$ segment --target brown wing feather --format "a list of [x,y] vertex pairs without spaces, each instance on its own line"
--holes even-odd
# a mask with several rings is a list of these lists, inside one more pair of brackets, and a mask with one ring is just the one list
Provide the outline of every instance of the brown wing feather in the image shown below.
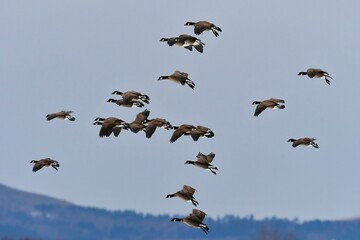
[[206,215],[206,213],[198,209],[193,209],[191,214],[189,215],[194,216],[196,216],[200,221],[201,222],[203,221]]
[[190,133],[191,136],[194,141],[198,141],[198,140],[203,134],[203,132],[195,129],[196,130],[192,130]]
[[146,110],[143,111],[137,114],[135,119],[134,122],[139,123],[143,123],[148,117],[150,113],[150,111],[146,109]]
[[146,134],[147,139],[148,138],[152,138],[151,137],[154,133],[157,127],[156,123],[154,121],[150,121],[147,125],[145,130]]
[[[114,124],[105,120],[102,125],[100,130],[99,135],[101,137],[105,137],[103,136],[109,137],[113,131],[114,125]],[[120,133],[121,129],[121,127],[119,131],[116,127],[115,129],[117,130],[113,133],[118,135]]]
[[197,161],[201,163],[209,163],[209,162],[206,155],[201,153],[200,152],[197,156]]
[[172,135],[171,140],[170,138],[170,142],[174,143],[172,142],[174,142],[184,134],[184,133],[183,129],[179,128],[177,129],[176,129]]
[[211,153],[213,152],[210,153],[207,155],[206,156],[207,161],[210,163],[212,162],[215,156],[215,153]]
[[184,72],[183,72],[176,70],[174,73],[174,74],[178,74],[184,76],[186,79],[188,77],[188,73]]
[[122,94],[122,98],[124,102],[124,103],[128,103],[132,102],[133,99],[138,97],[138,94],[134,92],[128,91],[130,92],[126,92]]
[[[115,137],[118,137],[120,133],[122,128],[120,127],[114,127],[113,126],[112,131]],[[107,137],[111,135],[111,131],[110,133],[107,134],[109,135],[106,135]]]
[[200,21],[196,23],[195,22],[194,29],[194,33],[197,35],[201,34],[203,31],[210,30],[213,24],[210,23],[206,21]]
[[271,98],[268,100],[278,103],[284,103],[286,102],[282,99]]
[[292,145],[294,147],[296,147],[302,144],[304,144],[304,143],[303,139],[297,139],[299,140],[295,140]]
[[182,191],[185,193],[192,195],[194,194],[196,190],[190,186],[186,185],[184,185]]
[[39,170],[44,166],[43,162],[39,161],[38,162],[34,164],[32,171],[35,172]]
[[167,43],[169,46],[173,46],[176,42],[177,44],[176,38],[175,37],[171,37],[173,38],[169,38],[167,41]]
[[269,105],[265,102],[260,102],[262,103],[258,104],[255,110],[254,116],[259,116],[268,106]]
[[173,73],[169,79],[170,80],[175,81],[173,82],[180,83],[181,85],[185,85],[187,77],[186,77],[183,75],[179,73],[175,73],[177,72]]
[[58,114],[56,113],[51,113],[53,114],[48,114],[46,117],[47,121],[49,121],[53,119],[58,117]]
[[307,73],[308,77],[313,78],[319,73],[320,70],[321,72],[321,69],[319,69],[309,68],[308,70],[307,68]]

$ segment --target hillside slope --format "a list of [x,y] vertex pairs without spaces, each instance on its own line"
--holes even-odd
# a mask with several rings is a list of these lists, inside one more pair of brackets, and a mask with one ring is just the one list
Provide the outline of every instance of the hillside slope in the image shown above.
[[[111,211],[95,208],[81,207],[68,202],[37,194],[16,190],[0,184],[0,238],[6,236],[13,238],[28,237],[35,239],[62,239],[93,240],[105,239],[109,240],[116,239],[168,239],[199,239],[206,236],[201,230],[187,227],[180,223],[174,223],[170,221],[171,217],[167,215],[157,216],[140,214],[133,211]],[[251,217],[243,218],[229,216],[216,220],[209,218],[204,219],[211,229],[205,239],[249,240],[264,239],[293,240],[297,239],[318,240],[338,239],[347,240],[360,240],[360,219],[355,219],[344,221],[320,221],[316,220],[300,223],[284,219],[273,218],[261,220],[256,220]]]

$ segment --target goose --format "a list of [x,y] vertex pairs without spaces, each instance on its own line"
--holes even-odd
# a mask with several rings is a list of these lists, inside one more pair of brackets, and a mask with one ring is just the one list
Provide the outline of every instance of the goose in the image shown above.
[[140,93],[140,92],[135,91],[131,90],[132,91],[123,92],[119,91],[115,91],[111,94],[117,95],[121,95],[124,101],[127,102],[135,100],[139,101],[143,101],[143,102],[148,104],[150,101],[150,99],[148,95]]
[[262,101],[254,101],[252,104],[257,106],[255,110],[254,116],[259,116],[266,108],[277,109],[284,109],[285,107],[285,105],[278,104],[281,103],[285,103],[285,101],[281,99],[271,98],[270,99]]
[[55,118],[63,119],[64,120],[75,121],[75,117],[74,117],[70,114],[74,112],[72,111],[62,111],[54,113],[50,114],[47,114],[46,117],[47,121],[49,121]]
[[196,190],[190,186],[186,185],[183,185],[183,188],[175,193],[173,194],[169,194],[165,197],[168,198],[170,198],[177,197],[188,202],[190,202],[190,200],[195,207],[199,204],[198,203],[193,196]]
[[190,132],[190,134],[193,140],[196,141],[201,137],[203,137],[212,138],[214,135],[213,131],[210,128],[198,125],[197,127]]
[[214,175],[218,174],[214,171],[217,170],[218,170],[218,168],[213,166],[211,163],[213,160],[215,156],[215,153],[212,153],[212,152],[207,155],[203,154],[204,153],[199,152],[197,156],[196,155],[197,159],[196,161],[187,160],[185,163],[186,164],[191,164],[198,167],[211,171]]
[[195,85],[195,83],[188,78],[188,73],[183,72],[175,70],[173,74],[166,76],[161,76],[157,79],[159,80],[163,80],[167,79],[176,83],[183,85],[187,84],[190,88],[194,89]]
[[124,101],[124,99],[120,99],[116,100],[111,98],[106,101],[109,102],[117,104],[117,105],[129,108],[133,108],[138,107],[140,108],[144,106],[145,105],[141,102],[136,100]]
[[186,34],[182,34],[177,37],[167,38],[161,38],[160,41],[165,41],[167,42],[169,46],[178,45],[176,46],[181,46],[191,51],[193,46],[198,51],[202,53],[203,51],[203,47],[205,44],[199,39],[190,35]]
[[93,124],[96,125],[101,125],[101,129],[100,130],[99,135],[101,138],[105,136],[108,137],[113,133],[115,137],[118,137],[121,131],[121,129],[123,129],[127,130],[129,126],[128,127],[129,124],[122,120],[114,117],[102,118],[99,117],[95,119]]
[[209,228],[203,221],[206,215],[207,214],[198,209],[193,209],[191,214],[184,218],[172,218],[171,221],[174,222],[182,222],[188,226],[195,228],[199,228],[205,232],[207,234],[209,230]]
[[319,147],[314,141],[317,139],[313,138],[306,137],[304,138],[294,139],[292,138],[288,140],[288,142],[292,142],[292,145],[294,148],[300,145],[307,146],[311,146],[315,148],[319,148]]
[[145,129],[146,136],[147,138],[151,138],[154,133],[157,127],[158,128],[164,128],[168,130],[173,127],[172,126],[167,120],[160,118],[154,118],[156,119],[149,120]]
[[298,75],[306,75],[310,78],[324,78],[327,84],[330,85],[330,80],[328,80],[333,78],[326,72],[321,69],[310,68],[305,72],[299,72]]
[[57,168],[60,166],[58,162],[59,161],[54,160],[50,158],[43,158],[45,159],[37,160],[33,160],[29,163],[34,163],[32,171],[35,172],[39,170],[45,166],[46,167],[52,166],[55,170],[59,170]]
[[144,131],[145,131],[146,125],[145,127],[145,122],[146,122],[149,120],[147,119],[150,113],[150,111],[146,109],[146,110],[143,111],[137,114],[135,120],[129,124],[129,128],[132,132],[137,133],[141,130]]
[[194,33],[197,35],[201,34],[204,31],[210,31],[210,29],[217,38],[219,36],[219,33],[216,31],[222,32],[221,28],[220,28],[216,26],[212,23],[205,21],[200,21],[196,22],[189,22],[185,23],[185,26],[194,26]]
[[189,135],[192,130],[195,129],[195,126],[187,124],[183,124],[179,126],[175,126],[171,128],[175,129],[174,133],[173,133],[171,138],[170,141],[172,143],[176,141],[179,138],[184,135]]
[[178,44],[191,51],[193,46],[198,52],[203,53],[203,46],[206,44],[199,39],[190,35],[186,34],[183,34],[179,36],[177,40]]

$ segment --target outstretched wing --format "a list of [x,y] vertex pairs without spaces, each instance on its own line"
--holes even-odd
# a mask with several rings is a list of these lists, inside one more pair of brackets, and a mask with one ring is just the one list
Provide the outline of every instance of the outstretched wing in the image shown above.
[[258,116],[268,107],[268,103],[264,101],[259,104],[257,106],[255,110],[254,116]]
[[192,196],[195,192],[196,190],[190,186],[186,185],[184,185],[182,190],[180,190],[186,194],[190,194]]
[[192,216],[196,216],[200,221],[201,222],[203,221],[206,215],[206,213],[198,209],[193,209],[191,214],[189,215]]

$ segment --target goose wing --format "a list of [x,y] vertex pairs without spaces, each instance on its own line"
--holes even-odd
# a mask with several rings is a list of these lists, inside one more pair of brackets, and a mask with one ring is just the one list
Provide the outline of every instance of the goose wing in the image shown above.
[[138,123],[142,123],[146,120],[147,120],[148,117],[150,113],[150,111],[146,109],[145,110],[137,114],[135,119],[134,122]]
[[197,157],[197,161],[201,163],[209,163],[209,162],[206,155],[202,153],[198,152],[200,153],[195,157]]
[[307,68],[307,73],[308,77],[313,78],[319,74],[319,73],[324,72],[320,69],[310,68],[308,70]]
[[210,30],[212,26],[212,24],[208,22],[204,21],[199,21],[201,22],[197,22],[194,26],[194,33],[197,35],[201,34],[203,31]]
[[185,134],[185,133],[184,129],[180,128],[179,128],[177,129],[173,132],[171,139],[170,138],[170,142],[174,143],[172,142],[174,142],[183,135]]
[[201,223],[204,219],[206,215],[206,213],[198,209],[193,209],[191,214],[190,215],[191,218],[199,219],[199,220]]
[[210,163],[212,162],[215,156],[215,153],[211,153],[213,152],[210,153],[207,155],[206,156],[207,161]]
[[122,98],[124,103],[129,103],[133,101],[135,97],[136,99],[139,95],[138,94],[134,92],[129,91],[124,93],[123,92]]
[[273,105],[273,102],[271,101],[265,100],[267,101],[263,101],[259,104],[257,106],[255,110],[254,116],[258,116],[267,108]]
[[283,99],[271,98],[269,100],[274,102],[277,103],[285,103],[285,101]]
[[292,145],[294,147],[296,147],[303,144],[307,144],[310,142],[304,138],[300,138],[300,139],[295,140]]
[[151,137],[154,133],[157,127],[157,125],[156,121],[152,120],[149,122],[148,123],[145,129],[145,133],[147,138],[151,138]]
[[173,72],[175,73],[173,74],[184,76],[186,79],[188,77],[188,73],[184,72],[182,72],[177,70]]
[[189,134],[191,131],[191,130],[195,128],[193,125],[190,125],[184,124],[180,126],[174,131],[174,132],[170,140],[170,142],[174,142],[183,135],[185,134]]
[[184,185],[182,190],[181,191],[186,194],[190,194],[192,196],[195,192],[196,190],[190,186],[186,185]]
[[103,136],[109,137],[113,131],[114,129],[114,135],[118,135],[120,133],[121,129],[120,127],[115,127],[117,122],[120,122],[120,120],[116,118],[111,117],[106,119],[105,119],[101,127],[99,134],[100,137],[105,137]]

